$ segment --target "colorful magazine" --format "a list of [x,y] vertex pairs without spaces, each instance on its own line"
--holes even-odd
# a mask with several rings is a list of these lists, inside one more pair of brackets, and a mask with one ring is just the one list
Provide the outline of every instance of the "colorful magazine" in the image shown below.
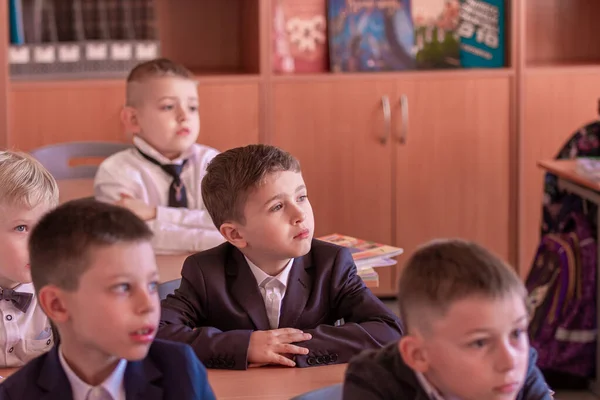
[[328,0],[328,20],[330,64],[332,72],[387,71],[414,69],[415,63],[413,51],[414,43],[414,33],[411,15],[411,0]]
[[389,258],[397,256],[403,253],[403,249],[370,241],[363,240],[348,236],[335,233],[318,238],[318,239],[341,246],[349,248],[354,260],[357,261],[367,260],[377,258]]

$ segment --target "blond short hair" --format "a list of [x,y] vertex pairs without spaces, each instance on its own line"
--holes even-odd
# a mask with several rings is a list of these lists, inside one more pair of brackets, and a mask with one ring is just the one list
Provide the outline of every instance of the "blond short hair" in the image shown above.
[[0,205],[9,206],[23,206],[31,208],[43,203],[53,207],[57,205],[59,200],[59,191],[56,181],[46,168],[43,167],[41,163],[26,153],[11,151],[0,151]]
[[478,296],[491,299],[498,299],[508,295],[515,294],[526,300],[527,291],[522,281],[512,268],[498,257],[477,243],[456,239],[447,239],[431,241],[416,250],[406,264],[399,281],[398,299],[401,319],[409,332],[415,325],[422,326],[433,318],[442,317],[456,301],[473,296]]
[[131,70],[127,78],[126,95],[126,101],[128,106],[131,106],[135,104],[135,92],[134,88],[136,84],[143,83],[152,78],[172,77],[176,77],[192,81],[195,79],[193,73],[182,65],[166,58],[158,58],[152,60],[140,63]]

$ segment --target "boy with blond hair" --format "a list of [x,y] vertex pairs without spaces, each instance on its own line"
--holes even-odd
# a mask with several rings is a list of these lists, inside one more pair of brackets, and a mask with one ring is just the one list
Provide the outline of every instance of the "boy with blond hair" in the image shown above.
[[9,151],[0,151],[0,301],[0,318],[1,322],[0,333],[0,367],[19,367],[51,348],[54,340],[50,323],[34,296],[34,288],[31,282],[30,263],[27,242],[31,230],[42,216],[58,204],[58,188],[55,180],[39,162],[27,154]]
[[80,199],[63,204],[43,217],[31,234],[29,245],[31,257],[31,272],[40,305],[56,326],[61,338],[60,344],[27,364],[0,384],[0,400],[10,399],[85,400],[95,399],[112,400],[136,399],[151,400],[215,400],[214,395],[207,381],[206,371],[189,346],[154,340],[159,318],[158,273],[154,253],[150,243],[152,233],[146,224],[127,209],[89,199]]
[[203,203],[200,184],[208,162],[218,153],[215,149],[196,143],[200,128],[198,104],[197,82],[191,72],[179,64],[164,58],[143,62],[131,70],[127,79],[126,94],[126,104],[122,111],[121,118],[127,132],[133,135],[133,148],[122,151],[108,158],[101,164],[95,177],[94,188],[96,199],[126,207],[148,223],[154,233],[153,246],[157,253],[177,253],[198,251],[210,248],[223,242],[223,238],[213,225]]
[[528,317],[525,287],[513,270],[498,258],[477,244],[459,240],[440,240],[428,244],[417,250],[407,263],[400,279],[398,299],[401,317],[408,332],[397,342],[390,344],[381,350],[365,352],[351,361],[347,370],[344,386],[344,400],[360,400],[364,399],[383,400],[403,399],[444,400],[540,400],[551,399],[552,395],[536,365],[536,352],[529,345],[527,333]]
[[[402,332],[398,318],[375,297],[359,276],[350,251],[346,248],[314,239],[314,216],[298,161],[290,154],[274,146],[250,145],[229,150],[217,155],[209,165],[202,184],[202,193],[212,219],[228,242],[215,248],[188,257],[183,266],[181,286],[163,301],[159,337],[191,344],[199,358],[210,368],[240,369],[270,364],[304,367],[343,363],[364,349],[379,348],[399,338]],[[343,325],[335,324],[343,318]]]

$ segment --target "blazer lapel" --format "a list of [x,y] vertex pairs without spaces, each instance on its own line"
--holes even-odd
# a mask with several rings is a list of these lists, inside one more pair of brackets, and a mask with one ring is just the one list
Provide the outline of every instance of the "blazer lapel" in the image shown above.
[[162,373],[153,363],[149,357],[140,361],[128,362],[124,377],[125,383],[126,399],[152,400],[159,400],[163,398],[163,388],[159,384]]
[[37,382],[38,385],[44,392],[40,399],[41,400],[56,400],[69,399],[73,397],[70,383],[60,363],[58,355],[58,346],[54,346],[48,353],[40,370],[40,373]]
[[231,295],[246,312],[252,321],[257,330],[269,330],[270,326],[267,315],[264,301],[260,293],[256,279],[242,254],[239,250],[234,249],[232,256],[228,260],[226,267],[226,274],[232,279],[231,290]]
[[312,260],[310,251],[307,255],[295,259],[292,266],[288,279],[288,283],[280,313],[279,328],[289,327],[294,327],[305,308],[307,302],[312,289],[312,285],[313,281],[307,270],[312,267]]

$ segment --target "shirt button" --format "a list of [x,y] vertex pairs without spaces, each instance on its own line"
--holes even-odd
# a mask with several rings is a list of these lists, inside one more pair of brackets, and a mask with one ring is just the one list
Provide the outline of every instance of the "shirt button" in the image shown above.
[[14,349],[12,346],[9,350],[9,353],[11,353],[15,350]]
[[6,320],[11,321],[12,319],[12,315],[7,315],[6,318]]
[[50,345],[52,341],[51,339],[48,339],[46,343],[48,345]]

